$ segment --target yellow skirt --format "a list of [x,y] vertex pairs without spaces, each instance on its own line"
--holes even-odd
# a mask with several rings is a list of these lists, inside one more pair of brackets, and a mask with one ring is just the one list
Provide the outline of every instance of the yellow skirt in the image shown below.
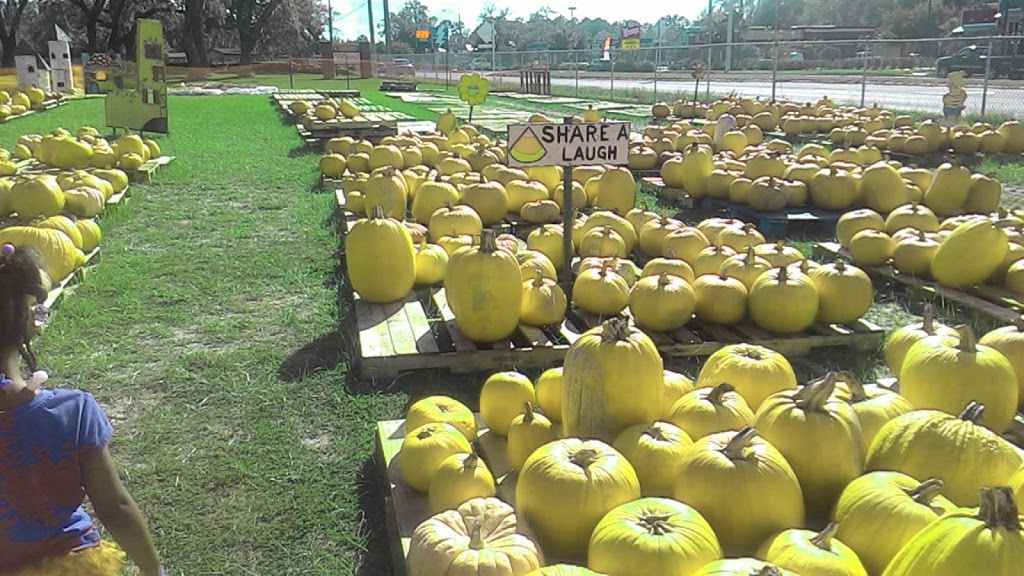
[[73,552],[67,555],[47,558],[12,572],[0,572],[4,576],[120,576],[126,566],[125,560],[126,554],[112,541],[103,540],[100,545],[77,552]]

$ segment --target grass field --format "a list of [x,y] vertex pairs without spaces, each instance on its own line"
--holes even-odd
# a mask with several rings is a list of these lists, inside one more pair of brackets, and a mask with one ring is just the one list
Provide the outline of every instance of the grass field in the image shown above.
[[[375,421],[401,417],[410,401],[431,394],[450,394],[475,408],[483,376],[456,378],[440,373],[401,377],[393,382],[357,383],[348,378],[351,337],[347,305],[338,303],[337,238],[331,227],[332,195],[315,192],[317,155],[303,151],[294,127],[284,125],[265,96],[171,97],[171,134],[158,140],[166,152],[178,158],[148,186],[135,187],[131,202],[103,220],[102,262],[58,311],[37,347],[54,385],[83,388],[94,393],[107,410],[117,430],[111,447],[127,484],[145,512],[171,575],[306,575],[385,574],[388,562],[381,490],[371,458]],[[20,133],[103,124],[102,100],[89,100],[0,125],[0,146],[11,147]],[[795,363],[802,377],[820,375],[825,368],[854,369],[866,378],[882,373],[878,354],[852,358],[845,352],[815,356]],[[920,303],[899,294],[881,293],[868,318],[892,329],[920,314]],[[420,118],[433,118],[427,110],[366,91],[374,85],[353,82],[366,96]],[[668,364],[674,369],[694,374],[697,364]],[[955,311],[943,310],[941,317],[953,323]],[[642,201],[654,208],[653,198],[645,194]],[[801,240],[805,250],[814,239]]]

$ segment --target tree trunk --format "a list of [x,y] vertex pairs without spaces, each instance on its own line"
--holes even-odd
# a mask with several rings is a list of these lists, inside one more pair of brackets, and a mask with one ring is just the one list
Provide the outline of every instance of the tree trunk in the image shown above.
[[205,0],[186,0],[185,9],[183,43],[189,65],[195,67],[208,67],[208,55],[204,31],[205,11]]
[[242,26],[239,26],[240,53],[240,65],[248,65],[252,64],[252,56],[255,45],[255,38],[250,27],[243,31]]
[[98,38],[97,40],[98,33],[97,31],[98,23],[95,19],[87,23],[87,39],[88,49],[90,53],[96,53],[98,50]]
[[0,67],[7,68],[15,68],[15,54],[17,45],[16,30],[13,29],[7,34],[0,35],[0,46],[2,46],[3,53],[2,60],[0,60]]

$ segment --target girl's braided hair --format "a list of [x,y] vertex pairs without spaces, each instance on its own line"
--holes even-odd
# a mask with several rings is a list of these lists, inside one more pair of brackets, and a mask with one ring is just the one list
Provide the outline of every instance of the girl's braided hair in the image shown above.
[[20,353],[29,366],[30,371],[36,371],[37,367],[35,359],[28,344],[29,336],[28,328],[32,312],[29,299],[34,298],[39,304],[47,299],[47,290],[40,271],[42,259],[34,248],[27,246],[17,248],[11,244],[4,244],[0,249],[0,348],[18,347]]

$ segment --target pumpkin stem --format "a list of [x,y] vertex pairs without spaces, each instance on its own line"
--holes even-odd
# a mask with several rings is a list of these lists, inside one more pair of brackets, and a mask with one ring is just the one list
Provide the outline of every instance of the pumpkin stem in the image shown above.
[[1023,315],[1015,319],[1013,323],[1018,332],[1024,332],[1024,315]]
[[819,548],[826,551],[830,551],[832,540],[839,528],[839,524],[835,522],[832,522],[821,531],[810,539],[810,542]]
[[916,488],[906,492],[917,504],[930,505],[931,501],[940,493],[944,486],[944,482],[938,478],[930,478],[920,483]]
[[528,402],[524,402],[523,423],[528,425],[534,421],[534,411],[533,407],[531,403],[527,401]]
[[474,452],[470,452],[466,457],[463,462],[463,469],[475,469],[477,466],[479,460],[479,456]]
[[782,285],[786,284],[788,280],[788,272],[786,266],[781,266],[777,269],[779,270],[778,275],[778,284]]
[[670,280],[669,276],[666,272],[662,272],[659,276],[658,285],[661,288],[663,288],[669,284]]
[[824,407],[834,392],[837,379],[837,374],[834,372],[830,372],[825,376],[817,380],[807,383],[794,397],[796,406],[806,412],[825,412]]
[[533,287],[539,287],[543,286],[545,278],[544,278],[543,274],[540,269],[535,269],[535,277],[533,283]]
[[931,304],[927,304],[924,308],[922,322],[922,328],[925,333],[929,335],[935,335],[934,322],[934,308]]
[[622,341],[628,339],[628,320],[622,317],[613,317],[603,323],[602,343],[605,344]]
[[958,416],[959,419],[977,424],[983,416],[985,408],[983,405],[972,400]]
[[666,254],[669,259],[676,259],[675,253],[674,249],[670,248],[666,249]]
[[984,487],[980,489],[980,502],[978,518],[985,522],[987,528],[994,529],[1001,528],[1016,531],[1022,530],[1018,509],[1011,488],[1001,486],[999,487]]
[[722,453],[731,460],[738,460],[743,458],[743,450],[748,447],[752,439],[758,436],[758,431],[752,426],[749,425],[742,428],[722,450]]
[[780,240],[776,242],[775,247],[775,252],[778,253],[782,253],[784,250],[785,246],[784,241]]
[[380,205],[375,205],[371,207],[370,215],[370,219],[383,219],[385,216],[384,211],[384,207]]
[[746,251],[745,264],[752,264],[755,262],[756,254],[753,246],[748,246]]
[[473,550],[480,550],[484,548],[485,544],[482,538],[481,534],[481,530],[479,526],[474,526],[472,531],[470,535],[470,541],[468,547]]
[[962,325],[957,330],[960,335],[960,339],[958,349],[962,352],[972,354],[977,353],[977,344],[975,336],[972,329],[966,325]]
[[723,398],[726,393],[735,391],[735,387],[727,383],[720,383],[711,389],[706,396],[707,401],[717,406],[723,404]]
[[924,230],[918,230],[918,240],[921,241],[925,241],[928,239]]
[[778,567],[774,566],[765,566],[757,572],[751,575],[754,576],[782,576],[782,573]]
[[837,260],[835,263],[835,268],[841,275],[845,273],[847,267],[844,261],[842,260]]
[[497,251],[498,249],[496,242],[496,236],[494,231],[490,229],[485,229],[481,232],[480,249],[481,252],[489,254]]
[[661,429],[654,424],[653,424],[647,428],[643,431],[643,434],[652,438],[658,441],[667,441],[668,437],[663,433]]
[[863,402],[870,399],[866,392],[864,385],[858,378],[851,373],[846,371],[840,373],[843,377],[842,379],[847,385],[851,392],[851,404]]
[[581,468],[587,468],[594,463],[598,454],[597,450],[586,448],[588,449],[581,449],[570,457],[568,461]]
[[434,429],[431,427],[422,427],[417,434],[417,439],[424,440],[430,438],[434,433]]

